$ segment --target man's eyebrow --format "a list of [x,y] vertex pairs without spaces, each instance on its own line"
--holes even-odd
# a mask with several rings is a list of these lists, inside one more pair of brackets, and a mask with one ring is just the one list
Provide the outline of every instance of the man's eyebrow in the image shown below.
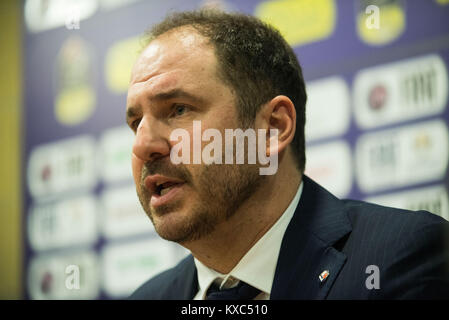
[[[182,89],[177,88],[177,89],[170,90],[165,92],[161,92],[149,97],[148,101],[161,101],[178,98],[184,98],[189,100],[194,103],[199,104],[204,103],[204,99],[188,92]],[[139,113],[140,108],[137,106],[129,106],[126,111],[126,117],[127,123],[131,119],[135,117],[139,116],[140,112]]]
[[177,98],[186,98],[190,100],[195,103],[203,103],[204,101],[202,98],[192,94],[182,89],[178,88],[163,92],[161,92],[154,95],[150,97],[150,101],[153,100],[167,100]]

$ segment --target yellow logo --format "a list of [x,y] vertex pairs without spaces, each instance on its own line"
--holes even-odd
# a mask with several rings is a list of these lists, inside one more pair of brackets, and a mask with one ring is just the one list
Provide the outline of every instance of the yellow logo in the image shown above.
[[142,48],[141,39],[140,37],[132,37],[116,43],[108,50],[105,61],[105,76],[107,87],[113,92],[118,93],[122,93],[127,91],[130,79],[132,68],[139,53]]
[[[378,8],[378,12],[372,12],[369,10],[365,10],[369,7],[370,2],[361,0],[356,19],[358,36],[365,42],[371,45],[385,45],[397,39],[405,30],[406,21],[405,12],[403,8],[402,1],[396,0],[388,0],[380,2],[374,7]],[[370,20],[374,14],[378,15],[379,20],[378,27],[370,27]]]
[[297,46],[325,39],[331,35],[335,29],[336,19],[336,6],[333,0],[282,0],[278,1],[266,1],[259,4],[255,10],[255,16],[268,23],[280,31],[280,32],[291,46]]
[[63,44],[58,57],[56,69],[56,76],[57,92],[55,98],[55,117],[62,124],[71,126],[79,124],[83,122],[89,118],[93,112],[96,102],[96,95],[91,83],[93,79],[92,68],[92,61],[88,46],[85,41],[78,37],[71,37]]

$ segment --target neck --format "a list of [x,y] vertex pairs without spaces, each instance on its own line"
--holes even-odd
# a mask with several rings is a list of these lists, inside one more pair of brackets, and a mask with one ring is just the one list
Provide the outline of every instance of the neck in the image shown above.
[[220,273],[225,274],[229,273],[238,263],[241,259],[252,247],[275,223],[284,212],[294,197],[301,181],[302,176],[293,165],[280,164],[277,174],[271,176],[267,176],[264,186],[258,189],[238,210],[231,218],[216,226],[215,230],[207,236],[197,240],[181,244],[191,251],[194,256],[206,266]]

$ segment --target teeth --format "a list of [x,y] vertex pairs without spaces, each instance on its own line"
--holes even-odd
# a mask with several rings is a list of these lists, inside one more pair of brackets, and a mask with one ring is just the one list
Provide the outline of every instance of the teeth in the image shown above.
[[160,193],[161,197],[162,196],[172,189],[174,187],[166,187],[168,188],[163,188]]

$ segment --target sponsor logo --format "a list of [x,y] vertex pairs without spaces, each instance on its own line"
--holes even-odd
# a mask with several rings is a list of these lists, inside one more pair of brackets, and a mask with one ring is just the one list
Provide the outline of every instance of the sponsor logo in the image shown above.
[[81,136],[37,146],[32,150],[29,158],[27,172],[27,178],[29,190],[31,194],[34,198],[40,198],[58,195],[68,192],[79,191],[84,190],[88,191],[94,187],[96,183],[95,158],[95,142],[93,138],[88,136]]
[[375,2],[368,0],[360,0],[356,2],[356,18],[357,32],[361,40],[367,44],[376,46],[383,45],[390,43],[397,39],[404,32],[406,24],[405,7],[405,1],[401,0],[384,0]]
[[255,9],[254,15],[278,29],[291,46],[298,46],[322,40],[328,37],[334,32],[337,18],[337,7],[334,0],[281,0],[279,1],[263,1]]
[[369,95],[369,106],[371,110],[378,111],[382,109],[385,105],[388,97],[387,90],[384,85],[378,84],[380,85],[376,85],[370,90]]
[[307,94],[308,96],[306,110],[306,118],[307,120],[305,128],[306,141],[309,142],[318,139],[341,135],[345,133],[349,126],[350,120],[350,106],[349,89],[344,79],[339,77],[332,77],[318,80],[307,83]]
[[98,0],[93,0],[26,0],[24,8],[24,13],[25,23],[29,31],[34,32],[39,32],[51,29],[65,26],[69,29],[76,29],[77,24],[79,26],[80,21],[89,18],[94,14],[98,7]]
[[134,140],[134,136],[127,126],[121,126],[113,128],[107,129],[102,135],[100,139],[100,155],[98,163],[98,169],[101,173],[103,180],[107,183],[111,183],[119,181],[132,179],[131,161],[132,147]]
[[354,111],[356,120],[359,126],[365,129],[373,128],[442,113],[447,104],[449,83],[445,62],[438,55],[428,55],[422,57],[404,60],[363,70],[356,75],[354,82]]
[[358,184],[364,192],[370,192],[442,179],[447,167],[449,156],[449,141],[447,128],[443,120],[435,120],[412,125],[400,127],[395,129],[365,134],[360,137],[356,145],[356,165],[357,171],[356,175]]
[[108,295],[115,298],[119,298],[128,296],[144,282],[158,273],[174,266],[180,258],[176,255],[174,247],[178,245],[158,238],[149,240],[141,241],[132,243],[109,245],[104,248],[102,254],[102,259],[103,288]]
[[447,74],[444,73],[445,69],[443,65],[438,69],[435,68],[435,65],[429,64],[426,69],[425,67],[407,74],[404,74],[400,80],[402,92],[401,97],[401,102],[411,108],[409,109],[417,109],[425,107],[429,105],[434,105],[438,100],[438,93],[442,94],[446,99],[440,99],[443,105],[445,104],[447,98],[447,88],[442,87],[440,91],[438,85],[438,74],[437,70],[442,74],[439,78],[443,80],[445,79],[444,83],[447,83]]
[[366,198],[365,201],[376,203],[381,205],[410,210],[424,210],[439,215],[449,221],[449,200],[447,192],[443,185],[434,186],[410,190],[379,196]]
[[35,250],[39,251],[65,247],[84,245],[92,245],[97,239],[97,234],[96,205],[95,198],[91,196],[83,196],[75,198],[46,204],[35,205],[31,208],[28,217],[28,235],[31,247]]
[[139,52],[143,49],[142,44],[142,38],[136,35],[135,37],[127,38],[114,43],[108,50],[106,54],[104,70],[105,70],[105,79],[107,87],[113,92],[118,94],[127,92],[132,68],[138,56]]
[[54,110],[56,119],[63,125],[72,126],[82,123],[88,119],[93,113],[96,103],[96,94],[91,82],[94,77],[92,65],[93,64],[92,57],[89,46],[83,39],[78,36],[70,36],[64,43],[61,48],[56,61],[56,68],[55,81],[56,91],[54,104],[55,110]]
[[[307,161],[305,174],[309,176],[334,194],[339,197],[345,197],[350,191],[352,184],[352,160],[350,146],[344,141],[340,140],[335,142],[309,147],[306,148],[306,155]],[[332,154],[332,158],[328,156]]]
[[[92,251],[85,251],[67,254],[49,254],[39,255],[33,258],[28,268],[28,285],[29,293],[32,299],[94,299],[98,297],[100,286],[100,276],[98,268],[98,260],[96,254]],[[77,274],[77,278],[73,279],[73,266],[76,266]],[[77,290],[73,290],[76,286]]]
[[146,214],[143,210],[137,197],[135,186],[133,185],[128,187],[112,188],[104,190],[101,196],[102,207],[101,214],[101,221],[100,225],[104,236],[109,239],[145,233],[148,234],[154,232],[153,225],[147,220],[149,220]]

